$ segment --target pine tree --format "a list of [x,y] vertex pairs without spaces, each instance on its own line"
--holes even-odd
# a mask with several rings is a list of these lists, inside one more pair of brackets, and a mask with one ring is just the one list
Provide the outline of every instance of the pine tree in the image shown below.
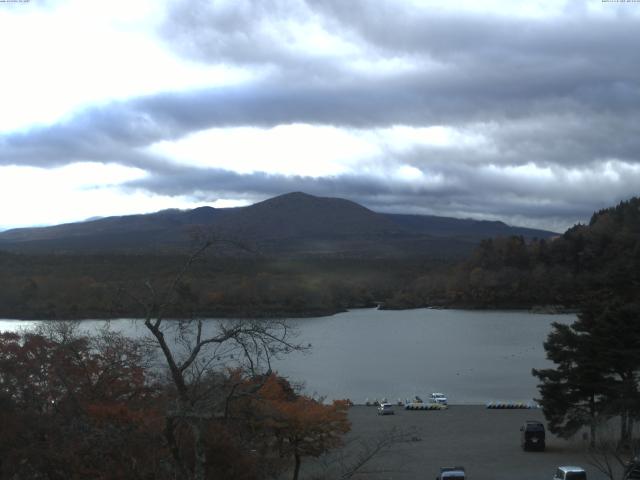
[[548,358],[558,366],[553,369],[533,370],[532,374],[540,379],[539,391],[542,397],[539,401],[543,409],[550,431],[564,438],[569,438],[585,426],[589,427],[591,444],[595,444],[596,428],[603,403],[603,397],[607,387],[607,380],[603,374],[589,337],[578,333],[574,328],[575,324],[570,326],[554,322],[553,329],[544,345]]
[[604,303],[593,303],[585,307],[572,325],[553,323],[553,329],[544,345],[548,359],[556,363],[556,368],[539,370],[534,369],[532,373],[540,379],[539,391],[542,397],[540,401],[552,432],[566,438],[571,437],[583,427],[589,427],[591,432],[591,445],[595,443],[596,427],[599,422],[615,417],[621,418],[620,443],[627,444],[630,440],[634,420],[640,415],[639,403],[640,399],[640,304],[614,300]]

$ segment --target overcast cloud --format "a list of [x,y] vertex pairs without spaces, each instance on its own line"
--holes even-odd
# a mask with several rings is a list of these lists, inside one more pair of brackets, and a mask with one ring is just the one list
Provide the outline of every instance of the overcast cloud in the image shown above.
[[[0,130],[0,188],[3,169],[21,167],[27,191],[30,166],[42,171],[79,163],[130,169],[131,175],[106,183],[93,179],[80,189],[149,198],[143,208],[164,207],[174,199],[177,206],[246,204],[291,191],[349,198],[378,211],[432,214],[505,220],[510,223],[559,230],[588,219],[592,212],[640,193],[640,4],[593,1],[530,2],[527,9],[512,2],[491,2],[481,10],[464,1],[456,5],[437,2],[340,0],[250,0],[218,1],[180,0],[150,4],[125,18],[116,10],[102,35],[134,35],[137,51],[162,52],[144,73],[144,57],[139,58],[141,74],[150,77],[149,83],[111,93],[109,80],[87,101],[60,101],[51,120],[43,124],[35,106],[19,127]],[[0,26],[16,17],[63,21],[63,7],[0,7]],[[112,74],[122,84],[137,75],[114,62]],[[0,217],[0,227],[48,221],[26,215],[24,221]],[[49,212],[50,224],[75,218],[71,212]],[[67,66],[66,52],[52,51],[43,53]],[[96,205],[96,215],[109,214],[108,205]],[[47,195],[66,195],[53,184]],[[153,86],[154,76],[171,88]],[[82,59],[70,53],[83,73]],[[128,213],[124,206],[111,214]],[[126,49],[111,54],[127,56]]]

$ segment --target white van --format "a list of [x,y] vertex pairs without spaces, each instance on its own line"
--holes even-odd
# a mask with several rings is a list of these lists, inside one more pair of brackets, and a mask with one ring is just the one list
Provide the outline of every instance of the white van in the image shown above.
[[381,403],[378,407],[378,415],[385,415],[389,414],[393,415],[394,413],[393,404],[387,403]]
[[559,466],[552,480],[587,480],[587,476],[585,471],[582,467],[574,466]]
[[442,393],[437,392],[433,393],[432,392],[430,399],[432,403],[439,403],[437,404],[447,405],[448,400],[446,396]]

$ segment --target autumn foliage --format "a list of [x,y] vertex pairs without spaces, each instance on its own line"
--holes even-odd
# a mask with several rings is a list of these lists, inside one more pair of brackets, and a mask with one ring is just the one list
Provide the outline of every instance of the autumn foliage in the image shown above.
[[298,479],[302,457],[318,457],[327,451],[342,446],[343,437],[350,429],[350,423],[347,416],[348,405],[347,401],[334,401],[330,406],[305,395],[297,395],[286,380],[275,375],[270,375],[265,379],[257,397],[253,402],[253,406],[262,428],[272,437],[276,451],[281,458],[291,458],[294,462],[293,478]]
[[3,426],[0,438],[0,470],[3,478],[151,478],[157,473],[148,459],[158,457],[157,452],[148,446],[161,434],[159,403],[160,393],[143,368],[141,346],[118,335],[106,332],[97,337],[91,338],[60,331],[36,334],[0,333],[0,421]]
[[[105,331],[96,336],[89,337],[72,330],[56,329],[37,333],[0,333],[0,478],[95,479],[175,479],[175,458],[170,451],[166,423],[175,394],[170,385],[158,380],[147,363],[145,350],[142,345],[113,332]],[[290,470],[297,479],[302,457],[315,457],[342,444],[342,435],[349,430],[345,402],[337,402],[327,405],[295,392],[287,381],[275,375],[250,376],[238,371],[229,371],[210,379],[226,397],[225,407],[206,421],[207,478],[246,479],[270,478]],[[188,459],[195,445],[187,421],[179,421],[172,433],[179,457]]]

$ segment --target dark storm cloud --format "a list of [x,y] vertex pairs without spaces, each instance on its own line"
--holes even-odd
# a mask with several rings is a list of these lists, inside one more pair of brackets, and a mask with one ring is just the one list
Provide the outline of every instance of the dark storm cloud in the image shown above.
[[[275,41],[274,37],[282,27],[283,20],[303,20],[310,12],[304,3],[275,0],[243,0],[231,2],[198,1],[175,1],[170,5],[167,15],[167,20],[161,28],[161,34],[167,41],[167,45],[185,55],[208,61],[236,63],[286,65],[290,66],[299,59],[287,44]],[[307,52],[307,57],[314,52]]]
[[[442,215],[477,218],[502,219],[511,223],[561,231],[575,223],[588,220],[593,211],[617,202],[620,197],[627,198],[635,194],[640,181],[640,169],[626,164],[604,164],[594,170],[547,172],[532,171],[530,177],[522,173],[497,170],[464,162],[452,162],[450,157],[438,158],[437,152],[427,150],[411,152],[401,159],[408,165],[418,157],[431,155],[434,160],[421,168],[424,176],[421,182],[412,182],[390,175],[368,176],[352,174],[316,178],[262,173],[242,174],[218,169],[188,168],[183,167],[170,174],[156,174],[127,184],[126,188],[150,191],[167,195],[190,195],[202,202],[222,198],[248,198],[257,201],[286,192],[298,190],[321,196],[333,196],[349,198],[377,211]],[[609,177],[615,170],[621,174],[620,178]]]
[[[529,218],[531,222],[572,223],[597,209],[638,192],[640,155],[640,60],[636,47],[640,42],[639,16],[586,14],[583,8],[568,9],[565,15],[537,19],[463,13],[421,8],[390,1],[339,0],[206,2],[190,0],[174,2],[159,33],[168,48],[197,61],[256,69],[258,80],[235,86],[165,93],[89,108],[55,125],[0,136],[0,165],[15,164],[47,167],[80,161],[114,162],[145,169],[150,176],[128,186],[162,194],[175,195],[264,197],[293,190],[348,197],[374,208],[460,215],[499,215],[507,219]],[[412,182],[383,175],[346,175],[322,178],[294,177],[256,173],[249,175],[184,167],[144,150],[148,145],[212,127],[256,126],[266,128],[293,122],[363,129],[405,125],[421,127],[443,124],[485,139],[478,145],[437,148],[419,146],[408,152],[390,151],[377,161],[390,169],[408,164],[422,171],[427,182]],[[295,34],[312,24],[351,46],[343,51],[316,52],[295,43]],[[218,154],[212,144],[212,157]]]
[[[431,101],[417,91],[400,90],[393,85],[375,84],[336,90],[326,87],[302,87],[282,88],[270,84],[248,87],[204,90],[193,92],[156,95],[89,110],[58,124],[0,136],[0,164],[15,164],[45,166],[88,160],[128,164],[144,167],[148,157],[139,150],[157,141],[177,139],[188,133],[212,127],[253,126],[269,127],[280,124],[297,123],[325,124],[357,128],[383,127],[398,124],[419,126],[445,124],[464,127],[488,137],[499,151],[490,161],[502,164],[538,163],[587,164],[607,158],[615,158],[633,162],[638,161],[640,149],[640,120],[637,115],[624,112],[589,112],[583,107],[551,112],[551,100],[547,110],[534,115],[506,118],[496,109],[501,105],[499,101],[481,111],[464,114],[462,105],[479,105],[471,99],[461,101],[462,93],[455,102],[446,102],[444,94]],[[468,152],[475,158],[483,158],[484,152]]]
[[132,149],[145,147],[157,141],[176,139],[190,132],[212,127],[255,126],[268,127],[280,124],[299,123],[324,124],[361,128],[399,124],[414,124],[429,123],[443,117],[442,111],[448,109],[443,103],[439,108],[431,108],[424,98],[414,92],[398,92],[394,85],[388,86],[376,84],[336,88],[329,86],[283,86],[270,81],[257,85],[209,89],[187,92],[160,94],[96,108],[90,108],[58,124],[36,127],[29,130],[0,136],[0,164],[16,164],[42,166],[64,164],[82,160],[109,161],[138,164],[143,158]]
[[[275,66],[275,73],[260,81],[239,86],[160,94],[88,109],[57,125],[0,137],[0,162],[43,165],[65,163],[87,158],[102,161],[138,161],[129,149],[144,147],[158,140],[170,140],[204,128],[252,125],[264,127],[290,123],[311,123],[360,128],[381,127],[397,124],[420,126],[437,125],[465,126],[483,124],[480,128],[503,150],[499,163],[587,163],[610,157],[636,161],[639,155],[638,112],[640,108],[640,74],[636,49],[640,36],[637,18],[573,17],[533,20],[465,15],[422,10],[390,2],[285,2],[273,0],[226,2],[174,2],[162,31],[171,46],[200,59],[233,64],[265,64]],[[282,23],[307,21],[310,15],[328,31],[357,44],[362,50],[359,59],[401,59],[413,67],[396,72],[354,71],[349,61],[292,49],[273,33]]]
[[151,118],[143,110],[137,110],[131,105],[115,103],[108,106],[89,109],[55,125],[35,127],[31,129],[0,136],[0,164],[29,165],[43,167],[58,166],[81,161],[110,162],[121,163],[125,165],[146,168],[148,161],[148,156],[137,151],[136,148],[145,146],[152,142],[170,135],[174,130],[173,126],[158,122]]
[[[357,83],[363,80],[350,68],[352,60],[403,59],[418,67],[414,72],[394,75],[398,87],[404,85],[422,95],[433,93],[462,95],[463,104],[472,97],[488,100],[503,99],[503,112],[508,113],[510,103],[545,98],[566,99],[578,104],[589,104],[600,107],[632,110],[639,100],[636,44],[639,38],[637,17],[618,17],[581,15],[536,19],[444,12],[433,9],[423,9],[393,1],[355,1],[327,0],[302,2],[260,1],[212,2],[188,0],[175,2],[162,31],[168,40],[167,45],[198,59],[218,63],[270,65],[282,71],[284,83],[299,81],[298,72],[303,71],[305,81],[341,84],[344,80],[338,72]],[[338,54],[333,57],[317,55],[273,34],[291,24],[305,25],[311,15],[327,32],[356,46],[361,52],[346,58]],[[475,106],[467,104],[465,111],[472,111]],[[450,97],[447,103],[456,103],[456,97]]]

